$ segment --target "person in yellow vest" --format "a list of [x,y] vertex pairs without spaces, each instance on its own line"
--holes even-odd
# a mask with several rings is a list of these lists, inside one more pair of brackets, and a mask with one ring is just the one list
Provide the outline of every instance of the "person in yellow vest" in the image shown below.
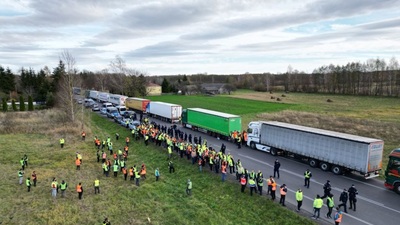
[[308,188],[309,188],[310,183],[310,179],[312,176],[311,170],[310,172],[308,168],[304,173],[304,183],[305,181],[304,186]]
[[100,194],[100,190],[99,185],[100,187],[100,182],[98,178],[94,181],[94,186],[95,194],[98,194],[96,193]]
[[111,222],[109,221],[107,217],[106,217],[103,222],[102,225],[111,225]]
[[30,192],[31,184],[30,178],[29,176],[26,180],[27,191]]
[[192,183],[190,179],[188,179],[187,184],[186,192],[188,196],[189,195],[190,196],[191,195],[192,187]]
[[249,185],[250,189],[250,195],[252,196],[254,190],[256,193],[256,183],[253,178],[254,177],[249,177],[248,180]]
[[303,198],[303,193],[301,189],[299,188],[296,192],[295,194],[297,203],[297,210],[295,210],[299,212],[301,209]]
[[141,176],[139,171],[137,170],[136,169],[135,174],[136,186],[140,186],[140,180]]
[[331,215],[332,213],[333,207],[335,206],[333,196],[335,195],[331,194],[327,197],[327,202],[326,202],[328,209],[328,214],[327,212],[326,217],[332,219]]
[[80,199],[81,201],[83,193],[83,188],[81,183],[80,183],[76,186],[76,190],[78,194],[78,199]]
[[63,148],[65,143],[65,139],[64,138],[60,138],[59,142],[61,147],[62,148]]
[[280,204],[282,204],[282,206],[286,206],[285,203],[285,198],[287,193],[287,189],[286,184],[283,184],[280,188]]
[[317,195],[315,199],[314,200],[313,204],[314,212],[312,218],[314,219],[318,219],[320,215],[320,211],[323,205],[323,201],[320,196],[321,195]]
[[59,186],[59,187],[61,191],[61,197],[65,197],[65,192],[68,186],[68,185],[63,179],[61,183]]
[[336,207],[337,212],[335,213],[334,217],[335,225],[339,225],[341,223],[342,219],[342,214],[343,216],[342,212],[339,207]]
[[51,184],[52,196],[55,197],[56,197],[58,189],[58,183],[56,179],[57,178],[53,178],[53,180]]

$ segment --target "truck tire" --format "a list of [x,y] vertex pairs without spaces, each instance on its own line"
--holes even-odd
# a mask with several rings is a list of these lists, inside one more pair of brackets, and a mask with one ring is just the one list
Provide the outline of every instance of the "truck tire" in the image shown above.
[[400,194],[400,183],[398,182],[394,184],[394,189],[393,190],[398,194]]
[[256,144],[253,142],[250,143],[250,148],[255,149],[256,149]]
[[336,175],[342,175],[343,173],[343,169],[342,167],[337,165],[333,165],[332,168],[332,172]]
[[270,154],[273,156],[277,156],[278,153],[276,148],[271,148],[270,150]]
[[330,164],[326,162],[321,162],[320,165],[321,170],[325,171],[329,171],[330,167]]
[[314,159],[309,159],[309,165],[314,168],[318,166],[318,161]]

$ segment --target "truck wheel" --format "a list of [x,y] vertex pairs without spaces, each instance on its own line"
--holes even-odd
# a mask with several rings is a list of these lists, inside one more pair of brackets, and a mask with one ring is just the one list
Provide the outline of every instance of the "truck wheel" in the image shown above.
[[332,168],[332,172],[336,175],[340,175],[343,174],[343,168],[340,166],[334,165]]
[[309,161],[309,165],[314,168],[315,167],[317,167],[318,163],[318,161],[314,159],[310,159]]
[[330,167],[329,163],[323,162],[321,162],[320,166],[321,170],[326,171],[327,171],[331,168]]
[[271,148],[270,150],[270,154],[273,156],[276,156],[277,154],[277,150],[275,148]]
[[254,142],[251,142],[250,144],[250,148],[255,149],[256,149],[256,146]]
[[394,189],[393,190],[398,194],[400,194],[400,183],[395,183],[394,185]]

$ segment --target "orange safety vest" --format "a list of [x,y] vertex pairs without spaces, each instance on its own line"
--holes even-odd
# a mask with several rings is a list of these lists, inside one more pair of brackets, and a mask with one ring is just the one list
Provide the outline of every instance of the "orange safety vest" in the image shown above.
[[267,185],[270,186],[272,185],[272,179],[267,179]]
[[76,166],[80,166],[81,163],[79,159],[77,158],[75,162]]
[[226,173],[226,165],[222,165],[221,169],[222,173]]
[[133,169],[129,169],[129,175],[132,176],[133,176]]
[[247,132],[244,132],[243,137],[245,142],[247,142],[248,138],[248,136]]
[[127,172],[125,168],[123,166],[122,170],[123,174],[126,174]]
[[77,185],[76,188],[76,189],[78,193],[82,192],[82,186],[81,185]]
[[241,185],[246,185],[246,180],[243,176],[241,179]]
[[115,159],[117,159],[117,154],[115,152],[113,155],[114,160]]
[[272,184],[272,190],[275,191],[276,189],[276,183],[272,183],[271,186]]
[[86,133],[84,132],[82,132],[82,137],[85,137],[86,135]]
[[127,138],[126,136],[126,142],[129,142],[130,141],[128,136]]
[[339,214],[337,219],[334,221],[340,223],[342,219],[342,214]]
[[103,159],[106,159],[106,153],[103,153],[102,156]]
[[146,175],[146,170],[147,169],[143,168],[140,173],[142,175]]
[[281,187],[280,190],[280,194],[282,195],[286,195],[286,192],[285,192],[283,187]]
[[129,147],[127,146],[125,146],[124,149],[124,151],[128,151]]

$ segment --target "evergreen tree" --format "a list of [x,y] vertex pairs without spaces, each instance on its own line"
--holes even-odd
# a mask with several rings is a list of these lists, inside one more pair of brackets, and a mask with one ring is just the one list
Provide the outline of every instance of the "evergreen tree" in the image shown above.
[[48,92],[46,96],[46,106],[51,107],[53,107],[55,105],[55,101],[54,96],[52,92]]
[[63,61],[61,60],[60,59],[59,64],[56,68],[54,68],[52,76],[53,80],[51,84],[51,88],[50,91],[54,93],[56,93],[58,88],[57,89],[59,81],[64,74],[65,76],[66,72],[65,65]]
[[165,78],[164,78],[161,86],[162,88],[162,93],[169,93],[170,91],[170,85],[167,79]]
[[32,96],[29,96],[28,99],[28,111],[33,111],[34,109],[33,101]]
[[16,103],[14,99],[12,99],[12,107],[13,111],[17,111],[17,108]]
[[8,111],[8,107],[7,103],[6,98],[3,98],[2,101],[2,110],[3,112],[7,112]]
[[19,97],[20,107],[19,105],[20,111],[25,111],[25,108],[24,99],[22,95]]
[[15,84],[14,75],[9,68],[5,69],[1,66],[0,67],[0,90],[7,94],[8,94],[12,91],[15,90]]

